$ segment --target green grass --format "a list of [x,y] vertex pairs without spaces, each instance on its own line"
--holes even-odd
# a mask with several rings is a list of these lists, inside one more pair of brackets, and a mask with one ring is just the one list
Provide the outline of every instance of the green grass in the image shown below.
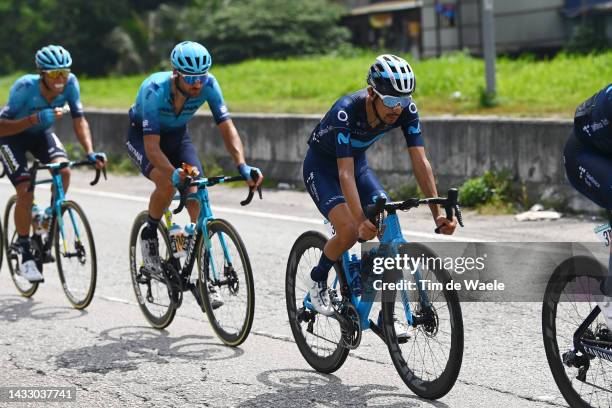
[[[577,104],[605,86],[612,77],[612,51],[600,55],[574,56],[560,54],[553,59],[536,61],[528,57],[517,59],[497,58],[497,106],[486,108],[480,105],[484,82],[484,67],[482,61],[460,53],[452,54],[436,59],[424,60],[413,64],[417,77],[416,101],[422,114],[498,114],[524,116],[548,116],[571,117]],[[366,72],[376,54],[361,52],[352,57],[327,56],[278,60],[252,60],[237,64],[213,67],[213,72],[221,84],[226,101],[233,112],[272,112],[321,113],[326,111],[338,97],[364,87]],[[124,77],[102,78],[80,78],[82,98],[85,107],[115,108],[126,109],[132,104],[139,86],[146,75]],[[0,103],[5,103],[10,86],[20,73],[0,78]],[[457,90],[461,95],[452,97]]]

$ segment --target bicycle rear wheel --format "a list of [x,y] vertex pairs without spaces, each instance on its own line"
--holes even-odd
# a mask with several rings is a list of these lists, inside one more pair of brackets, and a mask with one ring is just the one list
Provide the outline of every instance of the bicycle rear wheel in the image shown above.
[[[572,407],[612,407],[612,362],[606,360],[584,350],[574,350],[574,334],[595,308],[595,295],[599,295],[599,285],[606,273],[602,265],[591,257],[577,256],[564,262],[555,269],[547,285],[542,311],[542,329],[544,345],[549,366],[555,381],[567,403]],[[578,340],[581,345],[585,343],[596,344],[612,353],[612,347],[605,337],[610,334],[605,327],[604,317],[600,314],[594,318],[592,323],[585,328]]]
[[[415,394],[428,399],[438,399],[450,391],[455,383],[461,368],[464,345],[464,338],[462,314],[457,293],[446,289],[446,283],[450,281],[450,273],[434,263],[434,265],[421,264],[420,270],[421,281],[443,284],[441,291],[432,284],[423,291],[402,289],[392,290],[384,290],[382,307],[384,332],[391,358],[398,373],[404,382]],[[411,243],[402,247],[402,253],[407,253],[415,258],[434,259],[440,258],[426,246],[416,243]],[[407,342],[399,343],[394,326],[394,317],[406,327],[410,336]],[[400,277],[405,281],[415,281],[411,271],[407,271]],[[407,309],[416,324],[411,324],[407,319]]]
[[[141,231],[147,222],[148,212],[143,210],[136,218],[133,225],[129,241],[130,267],[131,277],[135,294],[141,310],[148,322],[156,329],[162,329],[168,326],[174,319],[177,307],[175,300],[176,294],[166,274],[160,274],[149,271],[144,267],[140,238]],[[168,234],[164,225],[160,222],[158,226],[158,239],[160,243],[160,256],[164,264],[168,264],[172,255]]]
[[[16,288],[23,297],[31,297],[38,290],[39,282],[30,282],[19,274],[20,260],[20,254],[16,243],[18,238],[17,232],[15,228],[14,217],[14,213],[17,197],[14,195],[9,198],[7,203],[4,215],[4,219],[5,233],[3,239],[3,245],[7,254],[7,262],[11,276]],[[31,248],[38,268],[41,273],[43,272],[43,265],[41,261],[41,239],[31,239]]]
[[205,240],[201,237],[197,248],[198,262],[198,289],[208,318],[213,329],[219,338],[226,344],[232,346],[237,346],[243,343],[249,335],[252,326],[255,306],[255,293],[252,272],[249,258],[245,246],[237,232],[228,221],[221,219],[214,219],[207,224],[211,248],[207,249],[205,245]]
[[97,260],[94,240],[90,225],[82,209],[75,201],[64,201],[61,208],[61,221],[63,225],[60,229],[60,219],[56,221],[54,233],[54,242],[56,262],[62,287],[70,303],[77,309],[85,309],[91,302],[95,292],[97,276]]
[[[304,300],[307,293],[311,270],[317,265],[327,239],[323,234],[315,231],[309,231],[302,234],[295,242],[290,252],[286,272],[286,280],[285,285],[287,310],[291,329],[298,348],[309,365],[319,372],[331,373],[339,369],[345,361],[349,353],[349,349],[341,345],[342,333],[340,323],[333,316],[327,317],[305,308]],[[338,262],[330,272],[328,278],[328,286],[332,287],[338,273],[342,273],[342,268]]]

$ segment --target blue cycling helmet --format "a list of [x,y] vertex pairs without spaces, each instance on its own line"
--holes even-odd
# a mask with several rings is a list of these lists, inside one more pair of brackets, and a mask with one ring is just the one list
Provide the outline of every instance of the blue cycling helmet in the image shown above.
[[196,42],[188,41],[184,41],[175,46],[171,53],[171,63],[173,68],[186,75],[197,75],[206,74],[212,65],[212,58],[210,54],[204,46]]
[[43,70],[52,70],[69,68],[73,62],[69,52],[61,46],[55,45],[48,45],[37,51],[35,55],[35,62],[38,69]]
[[416,82],[415,75],[409,64],[403,59],[394,55],[389,54],[385,54],[377,57],[373,65],[370,67],[367,79],[367,83],[373,87],[378,92],[383,95],[400,96],[406,96],[414,93]]

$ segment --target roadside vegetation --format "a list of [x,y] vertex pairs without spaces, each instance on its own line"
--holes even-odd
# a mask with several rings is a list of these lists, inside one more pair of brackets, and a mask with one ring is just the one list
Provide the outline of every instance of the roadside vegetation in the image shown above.
[[[537,60],[528,56],[516,59],[499,58],[497,62],[498,98],[491,108],[482,97],[484,82],[483,64],[481,60],[459,53],[413,63],[417,78],[417,89],[414,96],[422,115],[452,114],[456,115],[487,114],[533,117],[550,117],[571,118],[577,104],[606,85],[612,77],[612,51],[600,54],[582,55],[560,54],[549,60]],[[226,100],[232,112],[322,113],[326,111],[338,97],[364,87],[367,68],[375,58],[376,52],[347,51],[350,56],[322,56],[276,60],[257,59],[229,65],[213,65],[212,72],[220,82]],[[127,109],[133,102],[139,86],[146,75],[101,78],[79,77],[84,107]],[[12,83],[22,72],[0,78],[0,103],[5,103]]]

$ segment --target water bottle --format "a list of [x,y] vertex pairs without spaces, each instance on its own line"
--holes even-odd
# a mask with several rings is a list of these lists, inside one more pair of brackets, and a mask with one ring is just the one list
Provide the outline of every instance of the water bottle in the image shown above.
[[42,214],[41,229],[41,235],[44,235],[48,233],[51,219],[52,217],[52,211],[51,207],[47,207],[44,211],[43,216]]
[[42,220],[44,213],[42,209],[35,203],[33,203],[31,211],[32,217],[32,227],[35,234],[41,234],[41,226]]
[[361,266],[361,262],[358,258],[356,254],[352,254],[349,263],[349,269],[351,280],[351,285],[354,296],[361,296],[363,288],[362,287],[362,283],[360,273]]
[[189,248],[191,244],[192,239],[193,239],[195,234],[196,224],[192,222],[187,224],[184,229],[185,241],[185,249]]
[[173,223],[169,229],[169,234],[171,247],[173,254],[174,258],[180,258],[186,256],[185,249],[185,235],[182,228],[177,224]]

